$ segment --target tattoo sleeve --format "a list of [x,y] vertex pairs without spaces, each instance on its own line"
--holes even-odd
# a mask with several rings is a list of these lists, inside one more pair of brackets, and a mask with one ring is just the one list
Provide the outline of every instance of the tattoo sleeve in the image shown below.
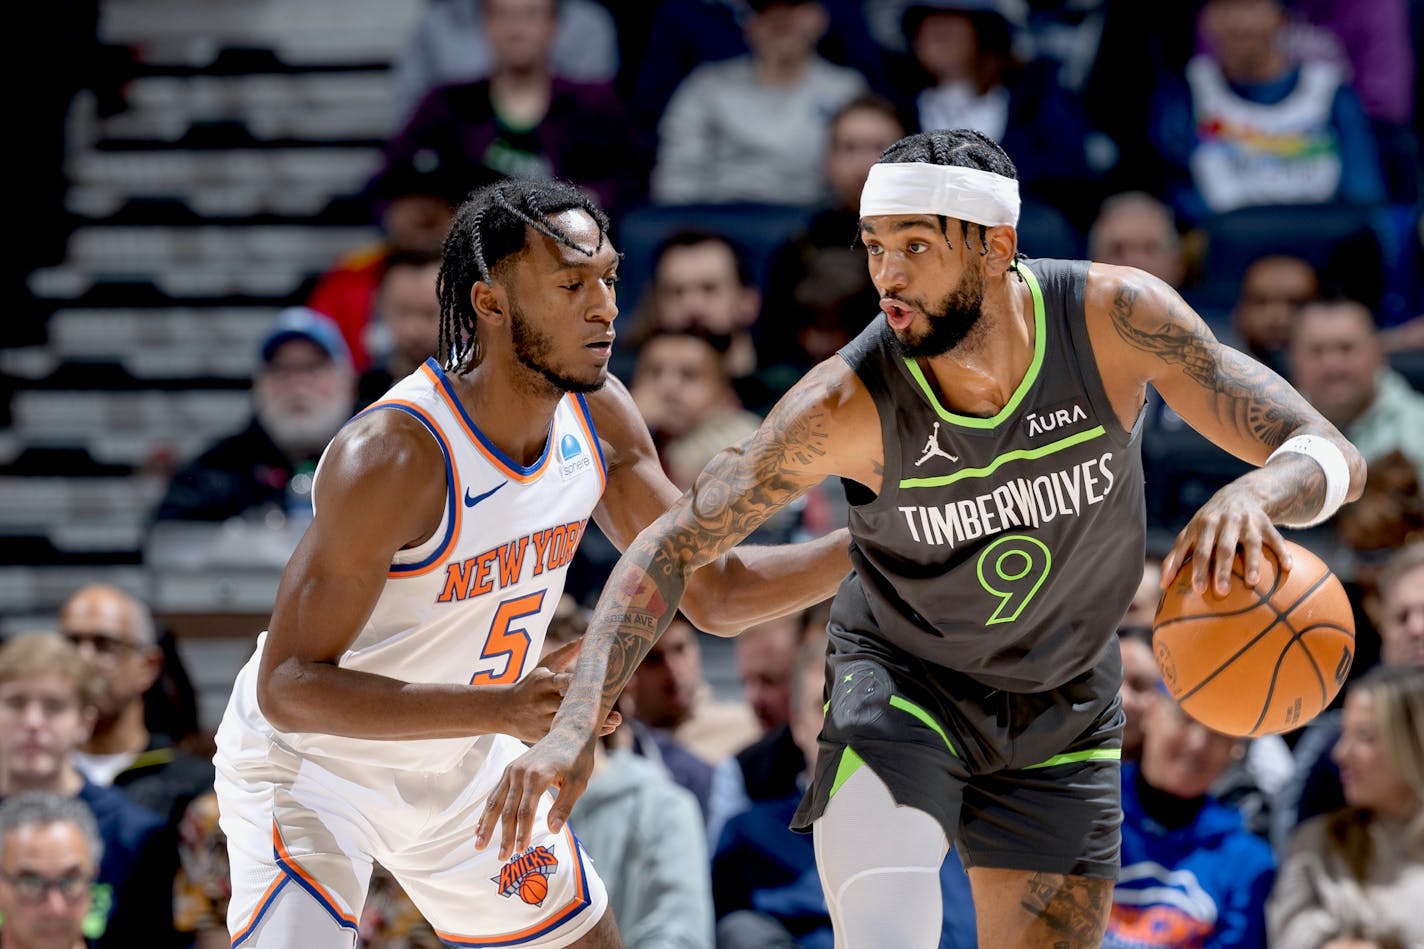
[[1288,383],[1265,365],[1217,341],[1200,318],[1182,306],[1170,304],[1164,317],[1155,319],[1139,311],[1140,288],[1123,282],[1114,300],[1111,314],[1115,329],[1131,346],[1179,368],[1212,394],[1216,418],[1239,434],[1273,450],[1298,429],[1312,421],[1316,414]]
[[720,452],[700,475],[691,490],[632,543],[612,573],[587,630],[575,674],[559,711],[560,720],[567,715],[585,728],[600,722],[671,618],[681,600],[689,573],[727,551],[777,511],[821,481],[821,461],[830,453],[830,414],[819,404],[816,392],[794,389],[746,442]]
[[[1115,331],[1132,347],[1160,361],[1197,385],[1194,401],[1206,404],[1207,421],[1216,423],[1208,434],[1221,446],[1246,457],[1267,455],[1290,437],[1303,431],[1333,432],[1331,427],[1286,380],[1257,360],[1217,341],[1200,317],[1173,295],[1163,310],[1153,296],[1145,300],[1143,288],[1124,280],[1118,287],[1109,310]],[[1306,457],[1284,456],[1281,462],[1255,473],[1267,496],[1264,507],[1274,522],[1305,523],[1319,510],[1324,498],[1324,477],[1319,465]]]

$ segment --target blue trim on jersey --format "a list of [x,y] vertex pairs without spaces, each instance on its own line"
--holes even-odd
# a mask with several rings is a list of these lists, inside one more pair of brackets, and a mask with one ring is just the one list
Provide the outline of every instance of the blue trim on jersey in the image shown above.
[[232,949],[236,949],[254,932],[264,916],[275,900],[278,895],[293,878],[284,872],[281,879],[268,895],[248,925],[235,936],[231,942]]
[[275,859],[277,866],[286,877],[311,895],[324,910],[343,928],[347,928],[359,934],[359,926],[357,922],[346,918],[342,915],[338,908],[333,905],[321,894],[319,890],[305,879],[289,865],[287,861],[279,856]]
[[407,564],[392,563],[389,567],[389,573],[401,574],[424,570],[447,554],[452,536],[457,524],[459,498],[452,462],[452,450],[441,431],[419,412],[401,404],[377,402],[364,411],[360,415],[381,409],[402,411],[419,421],[435,438],[442,452],[446,472],[447,488],[447,528],[444,536],[429,557],[417,563]]
[[[529,466],[520,465],[503,452],[499,447],[489,440],[469,416],[442,367],[432,358],[427,358],[427,365],[433,369],[451,404],[459,413],[464,423],[485,449],[503,464],[522,476],[530,476],[538,473],[548,457],[553,437],[546,437],[544,449],[540,456]],[[550,429],[550,436],[555,428],[551,420]]]
[[606,480],[608,469],[591,411],[584,394],[580,393],[573,393],[584,416],[593,444],[593,449],[598,457]]

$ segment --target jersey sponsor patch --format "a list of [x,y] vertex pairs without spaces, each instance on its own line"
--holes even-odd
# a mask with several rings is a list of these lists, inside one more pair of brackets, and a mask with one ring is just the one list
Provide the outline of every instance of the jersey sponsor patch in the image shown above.
[[1076,399],[1071,399],[1033,411],[1027,412],[1024,417],[1024,431],[1028,437],[1035,438],[1052,434],[1061,436],[1076,428],[1078,423],[1088,421],[1088,416],[1082,405]]
[[518,895],[523,902],[540,907],[548,891],[548,879],[558,870],[559,862],[551,846],[537,845],[522,853],[517,855],[501,867],[499,874],[490,879],[497,884],[499,895],[509,898]]
[[578,438],[571,434],[565,434],[560,441],[558,449],[559,469],[562,479],[569,480],[593,468],[593,460],[590,452],[586,451]]

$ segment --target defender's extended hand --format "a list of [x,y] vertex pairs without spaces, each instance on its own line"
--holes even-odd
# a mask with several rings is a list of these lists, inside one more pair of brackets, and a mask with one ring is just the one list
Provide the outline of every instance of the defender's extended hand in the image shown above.
[[571,672],[556,672],[541,666],[532,670],[527,676],[510,685],[487,687],[507,690],[503,698],[504,711],[502,732],[529,743],[536,742],[548,733],[571,679]]
[[1245,582],[1253,587],[1259,582],[1262,547],[1266,543],[1272,548],[1283,572],[1291,568],[1291,556],[1282,537],[1263,509],[1259,498],[1245,485],[1234,483],[1222,488],[1201,508],[1179,534],[1163,564],[1161,588],[1167,589],[1180,569],[1190,560],[1193,586],[1198,593],[1206,593],[1210,581],[1217,596],[1225,596],[1229,590],[1233,562],[1238,546],[1242,552]]
[[[501,731],[528,743],[539,742],[548,732],[572,678],[571,668],[579,655],[582,640],[574,640],[544,656],[536,667],[525,677],[512,685],[502,687],[507,689],[506,725]],[[609,734],[621,724],[621,715],[613,711],[604,721],[599,731],[600,736]]]
[[476,827],[475,842],[477,849],[484,849],[490,842],[497,821],[500,827],[499,859],[505,860],[529,847],[533,835],[536,812],[541,796],[551,787],[558,789],[557,798],[548,815],[548,831],[555,834],[561,829],[574,804],[584,791],[594,765],[594,740],[592,736],[584,738],[565,730],[551,732],[526,752],[507,766],[499,782],[490,793],[486,807]]

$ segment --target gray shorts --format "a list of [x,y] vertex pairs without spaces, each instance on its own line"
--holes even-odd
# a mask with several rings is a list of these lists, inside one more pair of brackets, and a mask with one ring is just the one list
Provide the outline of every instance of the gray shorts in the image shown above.
[[928,664],[890,645],[861,634],[847,635],[833,625],[827,661],[827,708],[813,783],[793,820],[793,829],[808,832],[844,779],[862,762],[886,783],[898,804],[917,808],[934,816],[957,845],[965,865],[1069,874],[1115,880],[1119,864],[1121,810],[1120,757],[1123,716],[1119,694],[1122,673],[1119,651],[1110,645],[1092,670],[1047,693],[1013,693],[991,689],[955,671]]

